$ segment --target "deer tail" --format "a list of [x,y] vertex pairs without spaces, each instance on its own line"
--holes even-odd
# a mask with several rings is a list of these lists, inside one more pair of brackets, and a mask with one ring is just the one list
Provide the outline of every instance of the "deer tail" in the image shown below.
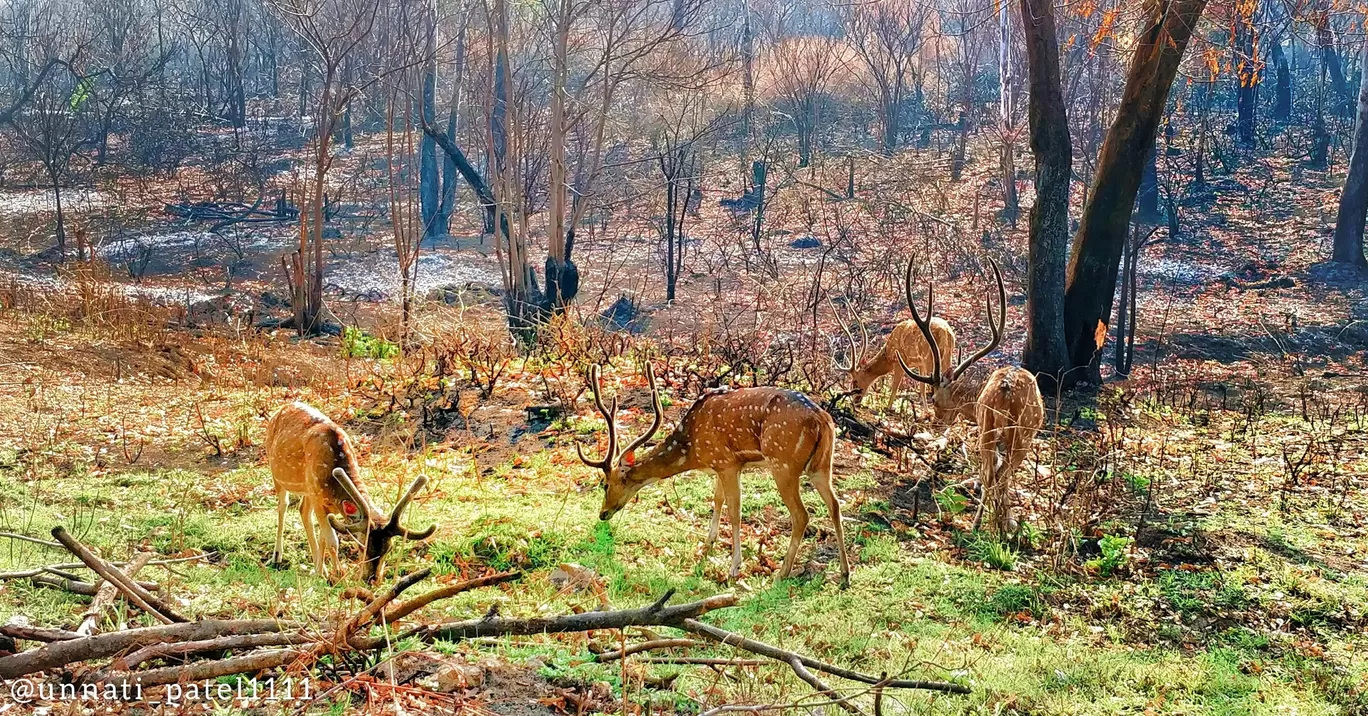
[[804,473],[810,475],[815,472],[824,471],[830,475],[834,456],[835,427],[834,422],[829,417],[818,423],[819,429],[818,439],[804,469]]

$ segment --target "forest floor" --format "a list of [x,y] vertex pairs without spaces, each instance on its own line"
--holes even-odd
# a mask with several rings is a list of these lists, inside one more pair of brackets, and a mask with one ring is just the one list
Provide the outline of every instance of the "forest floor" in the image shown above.
[[[431,566],[441,582],[514,567],[527,573],[520,582],[468,593],[431,607],[426,617],[475,618],[497,603],[507,617],[647,604],[671,587],[684,599],[735,591],[742,604],[707,617],[725,628],[866,672],[961,682],[974,690],[968,697],[889,692],[884,713],[1083,714],[1354,714],[1368,711],[1368,375],[1363,284],[1318,274],[1331,181],[1267,159],[1213,183],[1212,194],[1185,209],[1186,232],[1146,253],[1136,375],[1058,410],[1023,472],[1020,499],[1028,528],[1015,548],[970,533],[972,506],[956,485],[975,471],[962,446],[971,429],[959,424],[943,436],[930,424],[864,407],[852,413],[903,438],[899,444],[850,436],[838,445],[836,468],[854,569],[849,589],[838,588],[830,521],[814,492],[803,495],[813,515],[800,577],[771,583],[787,537],[788,518],[768,476],[745,476],[742,579],[726,584],[729,529],[709,555],[700,548],[711,516],[711,480],[689,474],[647,489],[610,523],[598,522],[599,477],[575,458],[574,441],[592,448],[603,424],[589,408],[550,420],[529,420],[527,407],[547,403],[552,366],[536,358],[511,361],[491,398],[453,376],[454,424],[437,430],[391,400],[398,384],[415,377],[412,358],[346,359],[338,339],[300,341],[287,334],[186,327],[182,313],[84,288],[79,276],[55,292],[11,285],[0,312],[0,529],[40,537],[57,524],[114,558],[145,548],[168,556],[212,551],[212,561],[154,574],[189,614],[317,619],[353,608],[343,589],[314,576],[294,511],[285,528],[288,568],[270,566],[276,504],[259,450],[266,418],[288,399],[309,400],[359,438],[365,480],[383,505],[420,473],[431,480],[406,521],[439,526],[431,540],[396,545],[390,574]],[[620,711],[623,703],[690,712],[725,704],[783,704],[809,692],[783,665],[722,667],[592,663],[589,642],[611,644],[619,634],[507,638],[436,645],[443,655],[483,666],[487,684],[456,695],[461,710],[482,713]],[[86,605],[70,594],[11,579],[0,584],[0,620],[21,616],[38,625],[71,626]],[[628,396],[630,431],[642,428],[645,392],[632,360],[623,355],[607,368],[607,384]],[[978,338],[971,278],[944,274],[944,314]],[[665,331],[710,298],[714,281],[701,268],[679,306],[654,310],[654,331]],[[43,546],[0,538],[0,572],[64,559]],[[636,275],[621,254],[589,241],[585,275]],[[427,695],[370,687],[367,704],[379,713],[421,708]],[[672,419],[694,395],[685,367],[662,372]],[[896,284],[875,286],[876,324],[900,315]],[[425,309],[434,326],[468,312],[436,305]],[[1020,251],[1020,232],[1004,232],[999,252]],[[812,259],[785,248],[786,266],[811,266]],[[343,692],[311,706],[338,714]],[[1282,275],[1291,286],[1246,287]],[[694,649],[692,655],[732,656],[724,649]],[[727,296],[732,305],[759,301],[749,294]],[[972,205],[965,196],[950,196],[949,208]],[[16,250],[26,272],[36,259]]]

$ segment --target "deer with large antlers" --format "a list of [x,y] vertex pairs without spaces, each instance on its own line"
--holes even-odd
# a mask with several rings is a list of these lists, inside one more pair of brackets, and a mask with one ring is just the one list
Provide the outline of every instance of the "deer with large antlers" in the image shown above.
[[373,503],[360,478],[354,447],[347,433],[324,414],[303,402],[295,402],[281,408],[268,422],[265,445],[267,461],[272,474],[277,500],[278,521],[273,559],[278,564],[282,558],[282,542],[288,494],[300,495],[300,515],[315,568],[319,574],[333,578],[333,573],[324,570],[326,561],[339,573],[337,532],[356,534],[363,545],[362,576],[367,583],[375,583],[382,575],[385,558],[395,537],[401,536],[409,540],[424,540],[436,530],[436,524],[418,532],[404,528],[399,521],[414,496],[427,482],[423,475],[413,481],[390,513],[384,514]]
[[708,391],[691,406],[670,435],[652,452],[638,460],[634,453],[658,432],[663,420],[659,391],[652,368],[648,365],[645,372],[652,397],[653,420],[649,429],[620,452],[616,419],[618,398],[607,408],[603,402],[599,366],[590,369],[589,382],[595,405],[608,424],[607,449],[601,460],[589,460],[577,443],[580,459],[587,465],[604,471],[605,494],[599,518],[608,521],[643,487],[690,470],[703,470],[715,473],[714,512],[704,552],[711,549],[718,535],[721,512],[725,502],[732,528],[732,559],[729,578],[740,576],[741,471],[748,466],[767,464],[793,522],[788,550],[775,581],[789,576],[810,518],[799,493],[801,477],[807,474],[829,510],[838,547],[843,586],[849,582],[849,563],[845,547],[839,504],[832,488],[832,465],[836,434],[832,418],[804,394],[772,387],[757,387]]
[[[938,420],[947,424],[960,415],[978,424],[982,482],[985,498],[974,521],[977,527],[984,503],[991,504],[994,526],[1000,532],[1007,532],[1011,519],[1008,489],[1012,478],[1029,451],[1033,438],[1043,423],[1044,404],[1034,375],[1022,368],[1010,366],[995,369],[981,385],[964,377],[968,368],[994,351],[1001,341],[1006,319],[1006,297],[1004,285],[997,263],[989,260],[997,288],[997,313],[994,321],[992,301],[986,298],[991,338],[988,344],[958,364],[943,363],[939,351],[932,350],[932,373],[923,375],[904,362],[901,367],[908,377],[931,386],[933,404]],[[923,319],[917,310],[912,291],[912,266],[909,262],[905,275],[905,291],[910,312],[916,325],[930,345],[936,346],[936,337],[932,328],[933,287],[928,287],[928,318]]]
[[[896,324],[881,348],[865,361],[868,340],[861,324],[861,331],[864,341],[857,344],[853,332],[837,312],[837,320],[849,340],[853,352],[849,365],[836,365],[837,370],[848,371],[857,400],[861,401],[872,384],[884,375],[890,375],[890,391],[885,407],[891,407],[902,387],[904,376],[899,367],[899,359],[925,373],[932,369],[932,350],[915,321],[909,320]],[[946,321],[938,317],[930,317],[930,328],[936,340],[936,346],[942,363],[949,364],[953,358],[957,343],[955,331]]]

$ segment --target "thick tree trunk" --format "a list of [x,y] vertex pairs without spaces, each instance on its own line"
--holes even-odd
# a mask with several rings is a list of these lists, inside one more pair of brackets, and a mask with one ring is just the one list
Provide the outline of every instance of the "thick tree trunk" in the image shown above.
[[[1347,178],[1339,202],[1331,261],[1360,266],[1368,265],[1364,252],[1363,241],[1365,218],[1368,213],[1368,71],[1364,71],[1358,101],[1353,146]],[[1364,38],[1363,59],[1368,63],[1368,37]]]
[[1258,89],[1262,81],[1260,63],[1256,62],[1255,33],[1255,19],[1259,12],[1257,0],[1247,4],[1241,4],[1236,19],[1235,37],[1238,62],[1233,78],[1236,83],[1236,102],[1237,106],[1236,135],[1240,145],[1246,148],[1254,148],[1256,141],[1256,118]]
[[[1135,47],[1118,111],[1101,151],[1089,201],[1083,212],[1070,261],[1065,299],[1065,336],[1074,368],[1088,366],[1086,378],[1099,379],[1099,359],[1113,302],[1118,271],[1146,155],[1152,149],[1170,89],[1189,40],[1205,6],[1207,0],[1163,0],[1150,6],[1148,22]],[[1072,379],[1086,377],[1075,372]]]
[[1068,239],[1068,213],[1072,150],[1061,80],[1060,59],[1053,5],[1049,0],[1021,0],[1021,14],[1025,31],[1027,59],[1030,86],[1028,112],[1031,147],[1036,159],[1036,199],[1030,213],[1027,289],[1027,335],[1022,357],[1023,367],[1037,374],[1039,381],[1051,390],[1069,363],[1064,336],[1063,297]]
[[[419,192],[421,217],[425,235],[437,235],[449,233],[448,227],[441,222],[441,202],[440,189],[441,179],[437,154],[436,140],[425,133],[420,143]],[[435,56],[431,56],[426,64],[422,79],[421,111],[423,124],[435,123],[435,101],[436,67]]]
[[1290,119],[1292,108],[1292,88],[1290,67],[1282,48],[1281,40],[1276,40],[1271,43],[1269,53],[1275,67],[1275,94],[1272,118],[1276,122],[1285,122]]

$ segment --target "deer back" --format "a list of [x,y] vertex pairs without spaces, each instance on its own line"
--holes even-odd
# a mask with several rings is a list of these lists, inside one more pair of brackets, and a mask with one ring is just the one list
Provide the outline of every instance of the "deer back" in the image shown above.
[[977,400],[976,413],[980,429],[989,431],[1014,426],[1029,428],[1033,433],[1041,427],[1044,417],[1044,404],[1034,375],[1023,369],[1015,367],[1002,367],[993,371],[985,382]]
[[369,502],[360,478],[354,447],[347,433],[328,417],[307,404],[296,402],[282,407],[267,425],[266,456],[276,487],[320,501],[324,509],[331,514],[345,514],[343,503],[350,498],[332,475],[334,468],[343,469]]
[[731,466],[763,461],[791,463],[801,457],[804,466],[810,457],[825,426],[831,422],[830,417],[808,397],[797,392],[771,387],[754,387],[734,390],[709,396],[692,408],[679,428],[688,432],[690,461],[701,467]]
[[[922,333],[913,320],[908,320],[898,324],[890,336],[889,347],[897,350],[908,365],[918,368],[924,372],[930,372],[932,365],[931,349]],[[939,317],[933,317],[929,320],[931,331],[941,355],[941,364],[945,366],[952,365],[957,341],[956,333],[947,321]],[[898,368],[897,359],[889,355],[888,372]]]

